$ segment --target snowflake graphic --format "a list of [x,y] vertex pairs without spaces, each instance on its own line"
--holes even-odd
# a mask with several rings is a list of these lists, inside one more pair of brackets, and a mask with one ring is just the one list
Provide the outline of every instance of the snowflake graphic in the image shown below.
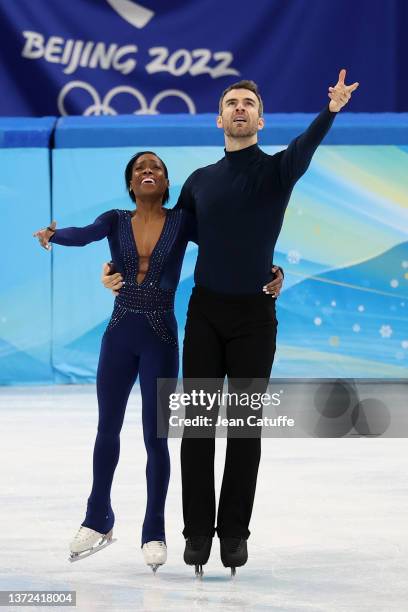
[[334,300],[331,301],[331,306],[334,307],[336,307],[336,301]]
[[352,328],[353,331],[357,333],[360,332],[361,328],[359,324],[354,324]]
[[359,305],[358,307],[358,311],[361,312],[363,312],[365,309],[364,305]]
[[315,317],[314,322],[314,323],[316,326],[320,326],[322,323],[322,319],[319,317]]
[[406,260],[404,260],[401,262],[402,268],[407,269],[408,267],[408,261]]
[[397,288],[399,284],[398,280],[396,279],[392,279],[390,282],[390,286],[394,288]]
[[301,258],[301,256],[299,252],[295,250],[290,250],[287,255],[287,259],[289,263],[294,264],[298,264]]
[[390,325],[382,325],[379,331],[380,335],[384,338],[390,338],[393,332],[393,331]]
[[404,349],[408,349],[408,340],[403,340],[401,343],[402,348]]

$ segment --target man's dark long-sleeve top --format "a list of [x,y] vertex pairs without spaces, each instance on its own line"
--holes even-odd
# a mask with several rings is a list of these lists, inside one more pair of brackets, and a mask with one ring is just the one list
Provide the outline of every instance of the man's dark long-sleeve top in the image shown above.
[[194,276],[195,284],[217,292],[232,294],[248,294],[261,292],[263,286],[273,278],[271,270],[274,248],[280,232],[286,208],[295,183],[306,171],[316,149],[330,128],[336,114],[326,107],[314,120],[306,131],[292,141],[286,149],[273,155],[266,154],[256,144],[241,150],[225,153],[225,157],[216,163],[199,169],[190,175],[183,187],[176,207],[185,208],[195,213],[197,221],[199,250]]

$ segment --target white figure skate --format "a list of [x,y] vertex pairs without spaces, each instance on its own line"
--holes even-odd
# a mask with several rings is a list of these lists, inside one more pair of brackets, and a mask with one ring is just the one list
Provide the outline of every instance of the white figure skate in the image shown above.
[[100,533],[87,527],[81,526],[70,544],[70,554],[69,561],[73,562],[84,558],[93,554],[115,542],[117,540],[112,538],[113,529],[106,534]]
[[164,564],[167,559],[167,549],[166,544],[162,541],[151,541],[144,544],[142,548],[144,557],[146,564],[150,566],[155,574],[159,566]]

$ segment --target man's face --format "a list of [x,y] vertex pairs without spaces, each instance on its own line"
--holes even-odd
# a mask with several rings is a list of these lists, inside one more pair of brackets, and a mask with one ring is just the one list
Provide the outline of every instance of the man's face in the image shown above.
[[245,89],[233,89],[224,96],[222,104],[222,114],[218,116],[217,122],[217,126],[222,129],[227,136],[235,138],[254,136],[258,131],[264,127],[264,122],[263,118],[259,116],[259,101],[256,95],[252,91]]

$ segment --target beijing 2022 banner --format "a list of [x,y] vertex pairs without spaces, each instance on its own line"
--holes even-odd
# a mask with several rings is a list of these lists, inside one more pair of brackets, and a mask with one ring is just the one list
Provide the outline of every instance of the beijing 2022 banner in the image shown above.
[[38,116],[51,115],[100,115],[216,112],[220,92],[231,83],[246,77],[258,81],[264,99],[266,112],[319,112],[322,96],[340,68],[347,67],[351,83],[357,79],[362,84],[350,110],[357,112],[400,112],[408,110],[408,82],[404,68],[408,54],[408,2],[404,0],[343,0],[339,2],[324,0],[261,0],[251,3],[235,0],[171,0],[70,0],[0,0],[1,46],[0,73],[0,115]]

